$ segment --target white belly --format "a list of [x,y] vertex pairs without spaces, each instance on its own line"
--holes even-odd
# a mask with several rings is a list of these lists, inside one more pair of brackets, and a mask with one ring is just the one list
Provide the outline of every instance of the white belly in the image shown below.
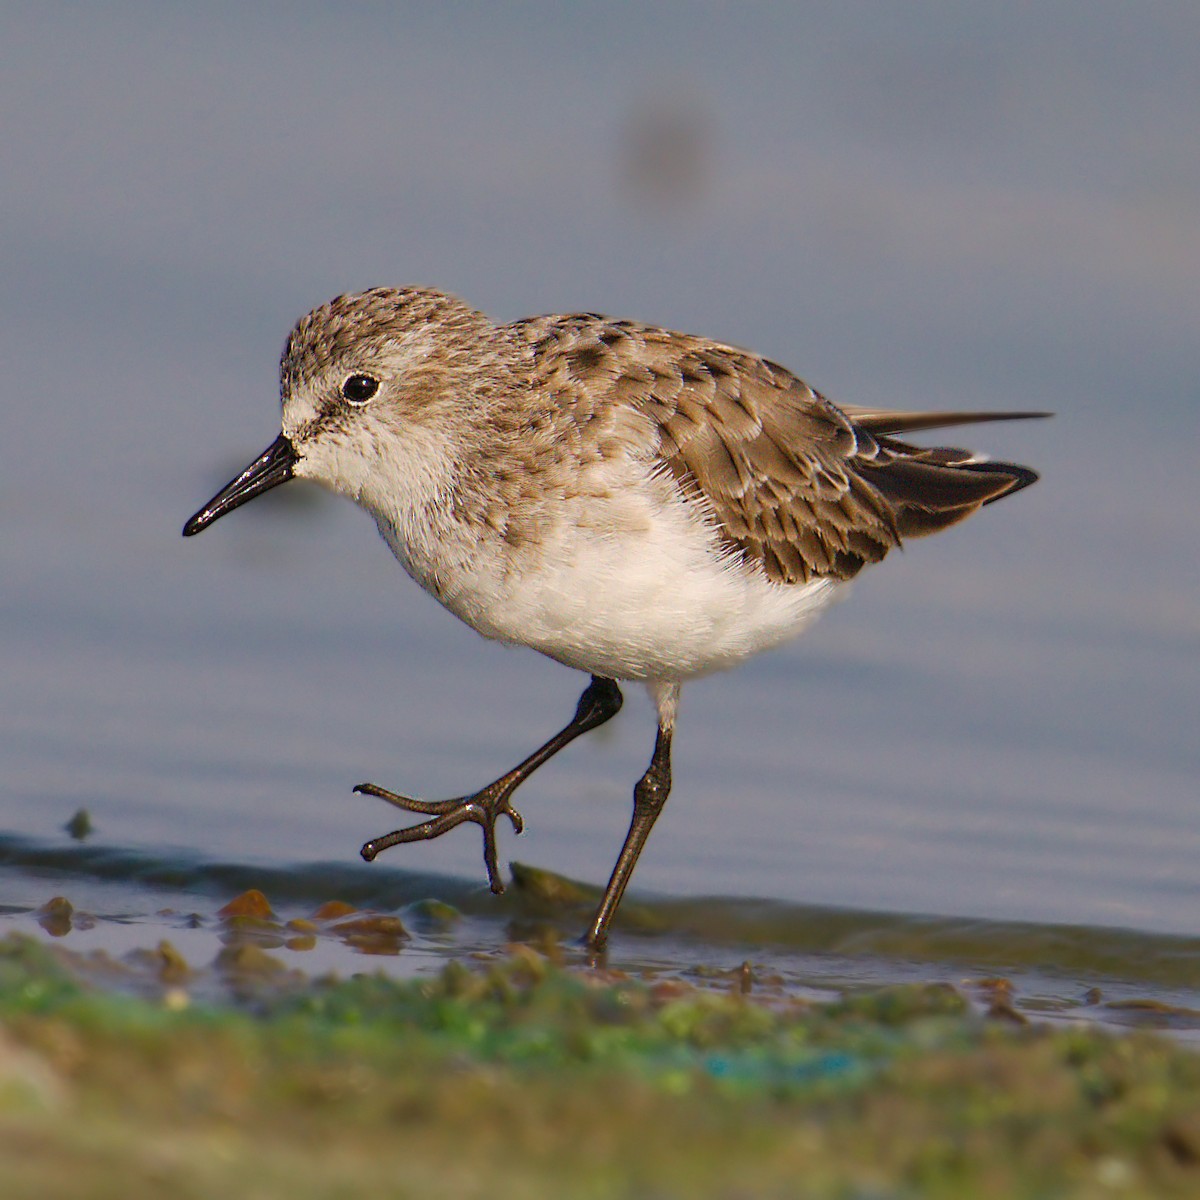
[[598,511],[592,502],[585,516],[565,506],[561,518],[537,546],[514,550],[503,541],[459,543],[458,552],[447,555],[446,530],[438,540],[436,559],[404,544],[383,523],[380,530],[408,572],[448,608],[486,637],[531,647],[571,667],[613,679],[678,681],[735,665],[747,657],[794,637],[832,600],[839,583],[827,578],[796,585],[774,584],[761,573],[717,552],[714,532],[680,501],[664,507],[647,496],[627,495]]

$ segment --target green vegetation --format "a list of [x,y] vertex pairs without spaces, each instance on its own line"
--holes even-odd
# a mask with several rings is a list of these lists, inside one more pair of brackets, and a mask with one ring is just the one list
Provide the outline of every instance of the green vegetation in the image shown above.
[[344,980],[303,980],[260,949],[224,965],[241,976],[240,1003],[203,1005],[189,998],[187,965],[166,946],[144,957],[143,971],[156,985],[137,998],[94,985],[97,964],[15,935],[0,943],[0,1168],[5,1198],[405,1197],[602,1198],[613,1197],[835,1197],[839,1198],[1188,1197],[1200,1194],[1200,1057],[1162,1036],[1020,1023],[999,1003],[989,1020],[946,984],[890,987],[819,1005],[776,994],[763,997],[745,972],[734,972],[701,989],[675,980],[643,982],[600,971],[563,968],[526,946],[469,966],[455,960],[436,977],[403,983],[366,975]]

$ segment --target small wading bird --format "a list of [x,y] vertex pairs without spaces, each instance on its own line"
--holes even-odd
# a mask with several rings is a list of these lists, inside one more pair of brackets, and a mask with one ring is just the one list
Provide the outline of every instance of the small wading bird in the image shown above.
[[511,795],[531,773],[574,739],[613,718],[623,703],[618,681],[643,681],[657,706],[658,731],[650,765],[634,788],[632,823],[586,940],[600,950],[643,846],[670,792],[670,745],[683,681],[728,667],[797,635],[854,575],[911,537],[933,533],[1034,482],[1034,471],[953,448],[918,448],[894,436],[930,428],[1047,415],[1023,412],[901,412],[833,405],[786,369],[757,355],[710,340],[595,314],[542,316],[499,326],[457,299],[427,287],[408,287],[341,296],[303,316],[288,338],[281,361],[282,433],[254,462],[185,524],[185,537],[289,478],[310,479],[366,508],[403,569],[453,613],[487,638],[527,646],[592,676],[568,725],[513,769],[470,796],[427,802],[363,783],[355,789],[428,819],[364,844],[365,860],[396,844],[431,839],[467,821],[481,825],[490,888],[501,892],[494,826],[501,815],[523,829]]

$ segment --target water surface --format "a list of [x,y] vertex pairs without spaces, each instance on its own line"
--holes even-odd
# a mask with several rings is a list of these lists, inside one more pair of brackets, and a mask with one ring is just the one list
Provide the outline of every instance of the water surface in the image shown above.
[[[283,23],[246,13],[207,17],[119,5],[85,13],[32,9],[6,21],[5,111],[16,113],[0,221],[5,388],[0,613],[0,820],[8,835],[42,847],[68,844],[60,826],[81,806],[92,815],[95,848],[281,870],[328,863],[383,896],[398,872],[431,872],[474,888],[483,877],[476,830],[360,864],[359,843],[392,827],[392,813],[349,789],[363,779],[426,796],[457,795],[497,775],[567,720],[585,680],[530,653],[485,644],[405,580],[362,513],[294,485],[184,542],[181,522],[276,436],[276,352],[293,319],[334,292],[381,282],[429,281],[458,291],[501,318],[576,307],[612,311],[756,346],[847,403],[1053,409],[1055,421],[971,430],[972,445],[1042,470],[1038,486],[864,574],[851,596],[794,645],[685,690],[672,800],[641,862],[634,889],[682,899],[715,895],[848,910],[1193,935],[1200,909],[1200,657],[1200,488],[1195,323],[1200,265],[1195,6],[1162,5],[1134,23],[1122,6],[1001,12],[988,5],[915,5],[881,25],[844,6],[751,21],[714,9],[702,23],[657,10],[637,27],[558,10],[529,39],[482,10],[465,39],[453,17],[289,9]],[[502,835],[501,854],[597,882],[607,878],[654,735],[650,706],[634,688],[621,718],[572,747],[521,790],[526,836]],[[700,114],[702,169],[692,187],[650,201],[622,182],[627,123],[666,94]],[[33,909],[47,897],[26,859],[5,867],[8,902]],[[386,45],[389,70],[362,69]]]

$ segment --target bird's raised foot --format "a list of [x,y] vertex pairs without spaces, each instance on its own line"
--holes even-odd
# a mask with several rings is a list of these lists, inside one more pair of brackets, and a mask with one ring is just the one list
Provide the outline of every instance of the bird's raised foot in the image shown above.
[[483,851],[490,889],[494,894],[501,894],[505,889],[498,870],[495,824],[500,815],[508,816],[517,835],[523,832],[524,820],[510,803],[511,794],[520,780],[511,778],[511,774],[488,785],[473,795],[440,801],[426,801],[397,794],[370,783],[359,784],[353,789],[356,793],[373,796],[404,810],[427,815],[432,819],[367,841],[359,852],[368,863],[382,851],[399,844],[434,839],[463,823],[472,822],[480,825],[483,835]]

